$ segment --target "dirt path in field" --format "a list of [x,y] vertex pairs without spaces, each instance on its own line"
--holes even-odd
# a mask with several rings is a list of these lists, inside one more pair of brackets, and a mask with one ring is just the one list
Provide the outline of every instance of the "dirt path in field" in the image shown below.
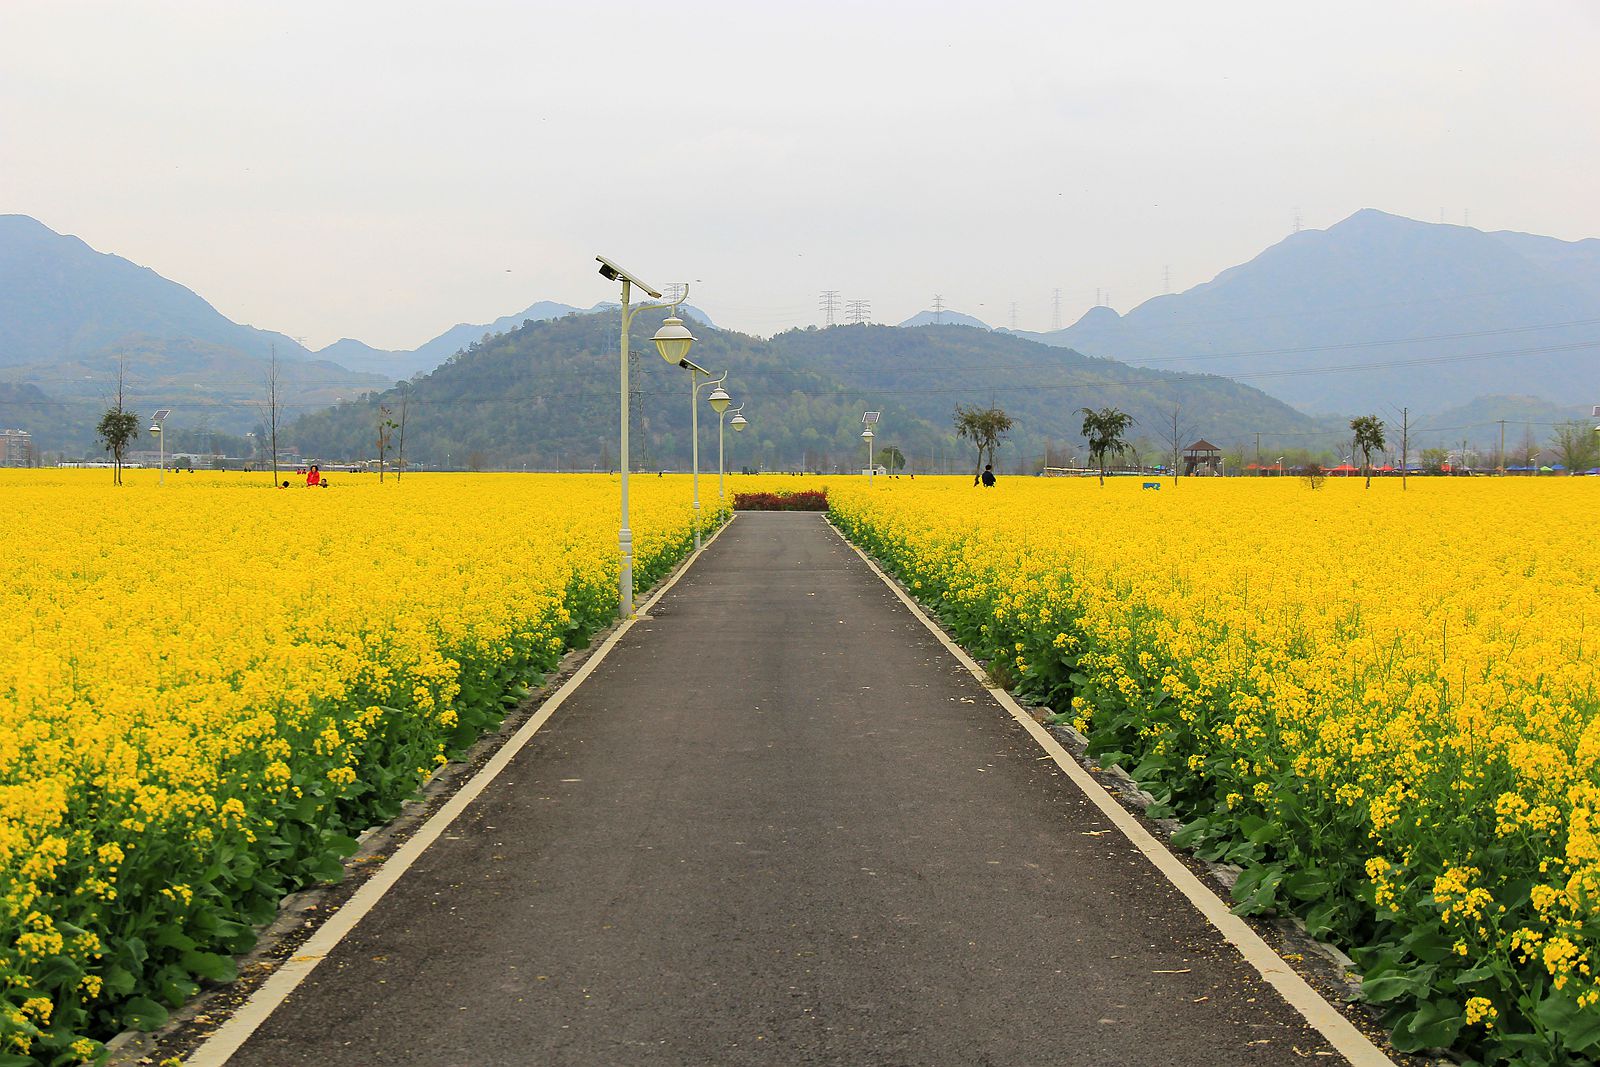
[[522,750],[227,1061],[238,1065],[815,1064],[1108,1064],[1155,1065],[1345,1063],[1068,779],[1026,732],[815,514],[743,514],[650,614],[633,626]]

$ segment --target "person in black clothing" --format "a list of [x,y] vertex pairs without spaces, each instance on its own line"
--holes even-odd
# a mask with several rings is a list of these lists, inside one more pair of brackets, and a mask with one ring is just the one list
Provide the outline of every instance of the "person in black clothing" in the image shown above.
[[992,468],[992,464],[985,466],[981,476],[982,484],[987,487],[992,487],[996,484],[996,479]]

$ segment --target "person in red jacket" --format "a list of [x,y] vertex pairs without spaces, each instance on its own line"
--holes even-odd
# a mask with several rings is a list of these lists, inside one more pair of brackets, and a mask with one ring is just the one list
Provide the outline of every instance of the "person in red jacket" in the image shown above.
[[306,486],[313,487],[320,485],[321,477],[317,465],[312,464],[306,476]]

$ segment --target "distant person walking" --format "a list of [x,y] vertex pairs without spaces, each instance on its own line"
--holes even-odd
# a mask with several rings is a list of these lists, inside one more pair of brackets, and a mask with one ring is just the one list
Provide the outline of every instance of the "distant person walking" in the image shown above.
[[306,485],[309,487],[317,487],[321,482],[321,476],[317,465],[313,464],[309,469],[306,476]]
[[986,464],[981,475],[981,482],[986,487],[993,487],[996,483],[996,478],[991,464]]

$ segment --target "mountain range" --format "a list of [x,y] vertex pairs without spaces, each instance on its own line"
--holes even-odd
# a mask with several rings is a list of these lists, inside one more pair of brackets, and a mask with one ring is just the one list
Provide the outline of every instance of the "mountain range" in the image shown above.
[[1305,411],[1350,413],[1402,407],[1434,413],[1492,395],[1530,394],[1556,404],[1600,403],[1600,238],[1570,242],[1534,235],[1419,222],[1368,208],[1323,231],[1301,231],[1185,293],[1155,297],[1122,315],[1097,306],[1067,329],[1027,337],[1082,352],[1160,369],[1214,373],[1244,381]]
[[[975,403],[990,389],[1029,412],[1031,448],[1067,434],[1047,398],[1072,394],[1084,383],[1124,375],[1122,387],[1171,392],[1183,378],[1196,378],[1208,409],[1193,412],[1215,437],[1237,429],[1240,404],[1251,409],[1255,429],[1338,427],[1353,414],[1410,408],[1446,436],[1509,419],[1544,437],[1555,420],[1585,413],[1600,397],[1600,240],[1570,242],[1534,235],[1425,223],[1366,209],[1325,230],[1298,232],[1202,286],[1147,301],[1123,315],[1097,306],[1067,329],[1037,335],[998,330],[956,310],[924,311],[900,324],[907,349],[881,326],[795,331],[733,345],[758,367],[766,354],[793,351],[824,378],[802,387],[773,378],[774,389],[835,394],[898,393],[936,453],[954,395]],[[22,215],[0,215],[0,425],[31,428],[42,451],[86,449],[121,368],[135,410],[171,405],[176,424],[240,434],[259,422],[261,393],[275,357],[292,418],[382,392],[396,382],[448,365],[453,354],[480,353],[541,323],[596,320],[575,330],[616,329],[614,303],[583,309],[544,300],[486,324],[459,324],[411,350],[380,350],[348,337],[313,353],[283,334],[232,322],[186,287]],[[720,338],[709,317],[685,304],[684,315]],[[1257,389],[1295,409],[1263,407]],[[1223,375],[1255,388],[1228,394]],[[537,453],[496,445],[507,456]],[[546,422],[537,435],[565,434]]]

